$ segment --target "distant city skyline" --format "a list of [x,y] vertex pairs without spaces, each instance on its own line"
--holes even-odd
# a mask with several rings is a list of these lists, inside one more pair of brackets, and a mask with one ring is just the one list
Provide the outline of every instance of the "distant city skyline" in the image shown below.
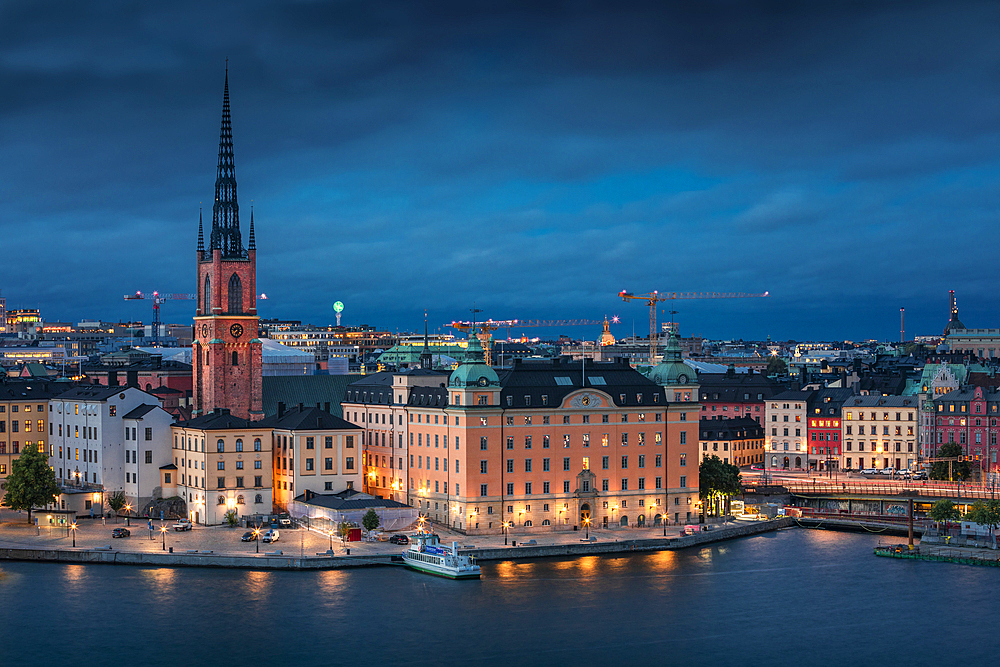
[[[225,61],[229,58],[235,160],[245,240],[254,203],[261,317],[334,323],[333,302],[344,302],[343,323],[418,332],[426,309],[432,331],[479,306],[483,318],[593,319],[620,315],[614,335],[648,334],[648,308],[616,297],[620,290],[771,292],[768,299],[680,301],[673,305],[683,335],[746,339],[899,340],[899,307],[906,307],[906,336],[940,334],[948,320],[948,289],[955,289],[962,320],[968,327],[996,327],[999,299],[991,281],[1000,210],[1000,98],[991,74],[1000,68],[1000,6],[936,2],[873,6],[710,2],[666,7],[662,4],[474,8],[462,3],[256,3],[122,7],[58,2],[6,4],[0,11],[0,197],[0,238],[6,251],[0,282],[8,309],[39,308],[47,320],[150,320],[150,303],[121,299],[135,290],[192,293],[199,205],[211,219]],[[190,323],[193,301],[163,306],[164,322]],[[576,329],[567,332],[593,340],[601,332]],[[526,332],[555,337],[560,330],[533,329]]]

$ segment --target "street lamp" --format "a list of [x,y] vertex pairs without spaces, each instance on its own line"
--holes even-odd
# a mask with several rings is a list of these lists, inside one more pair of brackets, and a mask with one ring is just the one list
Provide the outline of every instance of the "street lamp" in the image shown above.
[[589,516],[584,517],[584,522],[586,529],[586,538],[588,542],[589,540],[589,530],[591,522],[591,520]]
[[160,530],[162,538],[162,550],[166,552],[165,541],[165,537],[167,530],[166,526],[161,525]]
[[[253,534],[256,545],[256,553],[260,554],[259,553],[260,533],[261,535],[260,526],[254,528]],[[332,531],[331,533],[331,551],[332,549]]]
[[509,545],[508,544],[508,530],[510,523],[511,522],[504,521],[502,524],[505,540],[505,546]]
[[73,544],[74,549],[75,547],[75,539],[76,531],[78,528],[77,524],[75,521],[71,524],[70,528],[72,532]]
[[613,525],[615,520],[614,517],[614,513],[617,508],[617,505],[613,504],[611,507],[612,517],[612,523]]
[[129,516],[132,509],[132,508],[131,504],[126,504],[124,509],[126,510],[126,525],[130,527],[130,516]]
[[334,532],[332,529],[329,532],[330,546],[330,551],[333,552],[333,540]]

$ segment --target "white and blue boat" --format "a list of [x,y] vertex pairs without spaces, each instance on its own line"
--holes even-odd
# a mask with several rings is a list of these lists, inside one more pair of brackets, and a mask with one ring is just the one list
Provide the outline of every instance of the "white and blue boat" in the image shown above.
[[410,547],[402,554],[404,564],[409,568],[430,574],[453,579],[479,579],[481,575],[481,569],[470,555],[462,555],[458,553],[457,542],[453,542],[450,548],[439,543],[438,536],[431,533],[419,532],[411,537]]

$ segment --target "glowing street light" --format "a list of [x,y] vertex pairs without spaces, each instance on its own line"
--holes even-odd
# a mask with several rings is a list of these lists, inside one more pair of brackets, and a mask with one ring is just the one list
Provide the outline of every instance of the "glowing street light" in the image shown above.
[[166,552],[165,541],[165,536],[167,532],[167,530],[166,526],[162,525],[161,524],[160,529],[160,530],[162,538],[162,550]]
[[127,503],[124,508],[126,512],[126,525],[130,527],[130,513],[132,509],[131,503]]
[[[256,553],[260,554],[259,553],[260,535],[261,535],[260,526],[254,528],[253,534],[256,545]],[[331,534],[331,550],[332,548],[332,532]]]
[[589,530],[591,522],[591,520],[589,516],[584,517],[584,522],[586,529],[586,536],[588,542],[589,540]]
[[505,546],[509,545],[508,544],[508,530],[512,522],[504,521],[502,524],[505,540]]
[[70,528],[72,532],[73,544],[74,549],[75,547],[75,537],[78,527],[76,522],[73,522],[70,527]]

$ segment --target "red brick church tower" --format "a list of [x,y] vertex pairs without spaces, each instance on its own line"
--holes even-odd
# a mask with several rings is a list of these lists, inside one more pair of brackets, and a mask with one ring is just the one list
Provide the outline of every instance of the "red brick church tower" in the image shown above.
[[250,218],[248,249],[242,246],[234,162],[227,69],[225,84],[215,199],[209,249],[205,251],[201,215],[199,221],[197,256],[197,302],[193,348],[194,416],[200,416],[217,408],[228,408],[233,415],[252,420],[262,419],[262,345],[258,337],[258,319],[256,307],[256,256],[253,211]]

